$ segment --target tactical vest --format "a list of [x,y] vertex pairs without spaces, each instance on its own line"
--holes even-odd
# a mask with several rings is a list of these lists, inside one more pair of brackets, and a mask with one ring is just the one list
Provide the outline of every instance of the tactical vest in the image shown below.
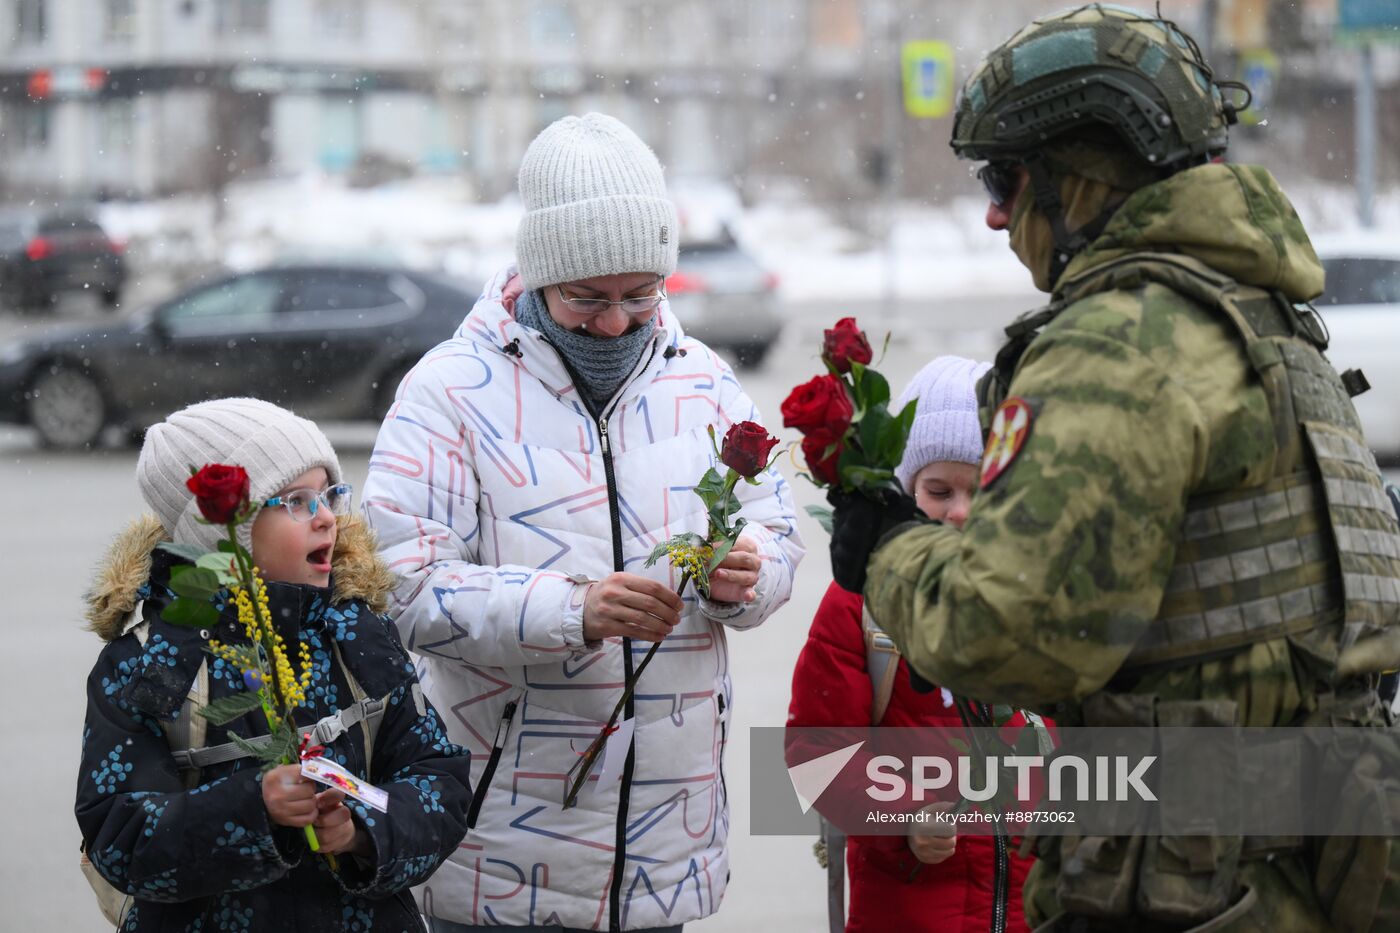
[[1042,328],[1073,302],[1096,293],[1157,283],[1218,312],[1233,328],[1268,399],[1277,447],[1271,478],[1264,485],[1189,498],[1173,564],[1158,616],[1129,655],[1123,670],[1202,662],[1231,654],[1253,643],[1316,632],[1328,642],[1338,680],[1400,667],[1400,533],[1374,457],[1365,442],[1348,390],[1363,383],[1357,374],[1339,375],[1322,354],[1327,340],[1313,311],[1295,306],[1279,293],[1246,286],[1187,256],[1137,252],[1093,268],[1061,284],[1061,301],[1025,315],[1006,329],[1009,340],[978,389],[984,427],[1006,394],[1020,357]]

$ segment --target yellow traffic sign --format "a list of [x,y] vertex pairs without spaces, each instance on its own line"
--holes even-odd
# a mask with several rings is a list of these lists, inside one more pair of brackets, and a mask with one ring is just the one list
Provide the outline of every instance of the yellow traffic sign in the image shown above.
[[933,40],[909,41],[904,44],[901,58],[905,109],[910,116],[920,118],[936,118],[951,113],[954,100],[953,50],[949,43]]

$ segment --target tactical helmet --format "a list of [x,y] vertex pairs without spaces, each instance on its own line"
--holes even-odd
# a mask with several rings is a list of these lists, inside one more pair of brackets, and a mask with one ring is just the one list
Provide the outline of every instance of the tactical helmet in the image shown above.
[[1048,140],[1080,128],[1089,133],[1111,127],[1131,151],[1151,165],[1168,171],[1207,161],[1227,148],[1227,126],[1235,121],[1236,109],[1222,97],[1221,86],[1243,87],[1232,82],[1216,82],[1194,41],[1170,22],[1119,5],[1093,3],[1034,21],[993,51],[969,77],[959,98],[951,144],[959,158],[982,160],[1013,159],[1042,147]]

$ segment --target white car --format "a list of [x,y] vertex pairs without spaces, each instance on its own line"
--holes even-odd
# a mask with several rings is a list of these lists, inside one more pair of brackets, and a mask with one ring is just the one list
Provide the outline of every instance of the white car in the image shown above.
[[1372,388],[1354,399],[1368,441],[1382,462],[1400,463],[1400,231],[1367,231],[1319,238],[1313,243],[1326,271],[1325,293],[1314,302],[1331,337],[1326,355],[1339,371],[1361,368]]

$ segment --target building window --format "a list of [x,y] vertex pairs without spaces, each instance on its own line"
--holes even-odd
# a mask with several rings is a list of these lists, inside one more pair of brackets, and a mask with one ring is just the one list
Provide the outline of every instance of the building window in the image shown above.
[[318,0],[315,9],[316,30],[319,35],[331,39],[356,40],[362,38],[364,30],[365,7],[364,0]]
[[110,41],[126,41],[134,38],[136,31],[136,19],[135,0],[106,0],[105,38]]
[[14,36],[16,45],[37,45],[43,43],[47,32],[46,0],[15,0],[15,29]]
[[99,147],[102,154],[119,154],[131,152],[135,122],[134,100],[127,98],[109,99],[101,106],[99,128]]
[[48,104],[29,102],[14,102],[7,109],[7,115],[11,118],[0,133],[7,151],[18,153],[29,152],[40,152],[47,149],[50,135],[50,108]]
[[244,33],[264,34],[268,32],[270,0],[216,0],[215,13],[215,32],[219,35],[236,35]]
[[568,5],[560,0],[537,0],[529,12],[529,31],[533,47],[544,51],[546,55],[573,49],[577,44],[576,24],[571,10]]

